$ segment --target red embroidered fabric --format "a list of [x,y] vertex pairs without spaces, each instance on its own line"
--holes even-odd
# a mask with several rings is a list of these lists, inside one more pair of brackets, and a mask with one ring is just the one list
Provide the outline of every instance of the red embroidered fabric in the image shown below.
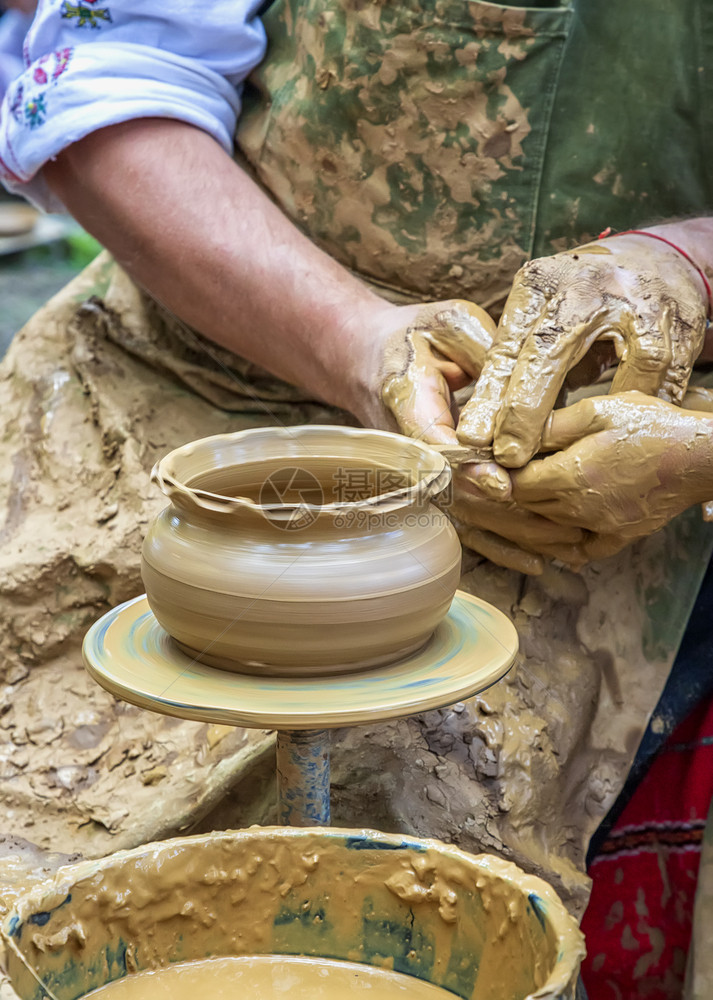
[[681,1000],[682,995],[701,847],[708,809],[713,793],[713,703],[703,703],[671,735],[588,869],[594,881],[591,900],[582,924],[587,941],[588,954],[583,967],[583,978],[589,997],[598,1000]]

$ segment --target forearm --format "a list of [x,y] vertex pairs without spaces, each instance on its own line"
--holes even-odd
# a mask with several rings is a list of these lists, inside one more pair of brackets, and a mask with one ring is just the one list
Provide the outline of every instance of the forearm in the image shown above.
[[[685,251],[705,274],[709,282],[713,285],[713,217],[700,217],[646,227],[645,231],[659,235],[669,240]],[[701,284],[704,292],[703,281]]]
[[100,130],[70,147],[44,169],[47,182],[81,224],[107,247],[133,278],[184,321],[214,340],[322,399],[359,413],[359,373],[369,349],[369,330],[388,307],[353,276],[307,240],[209,136],[188,124],[167,120],[142,119]]

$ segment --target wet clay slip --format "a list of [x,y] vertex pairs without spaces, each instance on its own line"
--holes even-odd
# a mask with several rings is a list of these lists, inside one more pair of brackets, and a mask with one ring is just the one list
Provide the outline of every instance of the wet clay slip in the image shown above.
[[160,624],[190,656],[213,666],[244,673],[319,675],[372,667],[394,661],[422,647],[448,611],[460,577],[461,547],[451,521],[429,501],[448,485],[451,471],[445,458],[419,442],[386,432],[331,426],[304,426],[291,428],[264,428],[206,438],[176,449],[155,465],[153,478],[172,503],[151,522],[142,550],[142,574],[150,607]]
[[265,1000],[347,1000],[453,1000],[453,994],[411,976],[355,963],[295,956],[268,956],[264,955],[213,959],[196,962],[178,964],[165,969],[125,977],[89,994],[87,1000],[220,1000],[235,1000],[239,998]]

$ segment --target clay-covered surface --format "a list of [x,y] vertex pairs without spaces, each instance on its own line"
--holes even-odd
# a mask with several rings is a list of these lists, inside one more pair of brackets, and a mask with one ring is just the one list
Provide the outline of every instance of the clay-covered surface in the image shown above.
[[496,857],[473,857],[432,840],[414,840],[367,830],[256,828],[247,831],[171,841],[67,868],[18,899],[1,927],[6,937],[6,961],[13,985],[28,1000],[42,1000],[43,994],[26,968],[29,963],[58,1000],[71,1000],[131,972],[155,969],[170,963],[226,955],[295,954],[332,957],[400,971],[443,987],[468,1000],[522,1000],[534,993],[543,1000],[571,1000],[583,949],[581,932],[549,886]]
[[[0,384],[4,429],[1,444],[0,599],[3,627],[0,637],[0,833],[23,837],[45,849],[93,857],[184,829],[228,791],[236,773],[270,740],[265,733],[199,725],[143,712],[111,698],[87,676],[80,658],[81,639],[90,623],[116,603],[142,592],[138,556],[145,525],[166,502],[148,481],[153,462],[175,446],[196,436],[265,422],[265,414],[235,416],[214,407],[168,376],[162,376],[107,339],[103,310],[78,326],[71,322],[78,307],[102,281],[101,263],[50,302],[16,337],[1,369]],[[294,408],[296,419],[308,420],[313,415]]]
[[[158,717],[115,702],[85,676],[79,649],[87,627],[109,608],[143,591],[138,570],[142,534],[163,501],[148,479],[155,460],[186,440],[265,423],[343,422],[345,415],[302,400],[299,392],[178,330],[155,313],[120,274],[102,258],[32,320],[17,337],[1,369],[0,391],[5,426],[0,451],[2,657],[0,663],[0,831],[61,853],[96,857],[176,832],[269,821],[274,801],[274,761],[265,732],[230,731]],[[466,704],[400,721],[340,731],[333,736],[333,821],[341,825],[366,825],[451,840],[468,850],[500,853],[552,882],[574,913],[581,913],[588,893],[583,860],[588,839],[615,798],[663,685],[711,546],[696,509],[665,532],[577,574],[550,566],[540,579],[527,579],[474,557],[466,561],[462,586],[512,616],[520,634],[521,658],[506,680]]]

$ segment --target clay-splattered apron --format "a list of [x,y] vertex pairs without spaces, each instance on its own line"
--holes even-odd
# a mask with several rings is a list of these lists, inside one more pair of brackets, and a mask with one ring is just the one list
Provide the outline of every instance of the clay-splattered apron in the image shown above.
[[[395,297],[467,296],[488,304],[499,301],[524,258],[592,234],[601,226],[639,223],[658,211],[698,211],[705,203],[694,86],[697,46],[695,1],[591,0],[572,10],[543,3],[526,9],[459,0],[399,1],[278,0],[266,15],[272,46],[249,99],[239,141],[257,174],[290,216],[337,257]],[[264,735],[165,720],[113,702],[81,670],[80,645],[87,626],[111,606],[140,592],[139,553],[143,529],[162,501],[149,487],[148,472],[156,458],[192,437],[274,422],[338,421],[344,414],[304,400],[303,394],[181,327],[135,288],[117,266],[102,258],[31,321],[15,340],[0,372],[0,403],[7,425],[0,446],[0,606],[0,726],[3,742],[0,831],[60,851],[95,856],[178,831],[202,827],[237,826],[270,819],[275,764]],[[694,510],[668,530],[579,574],[549,565],[541,578],[527,579],[466,554],[462,585],[513,615],[521,637],[521,660],[505,681],[469,703],[388,724],[334,735],[334,824],[403,830],[456,842],[467,850],[494,850],[551,880],[576,913],[588,896],[583,862],[589,838],[620,789],[671,663],[710,550],[711,534]],[[656,53],[656,95],[665,74],[675,97],[676,122],[663,118],[668,133],[685,137],[685,157],[666,147],[637,182],[641,153],[626,161],[630,133],[645,125],[622,118],[621,141],[604,148],[595,140],[629,105],[640,110],[653,85],[642,77],[639,91],[603,89],[581,39],[609,25],[609,39],[598,36],[600,73],[635,57],[610,58],[611,49],[640,29],[661,34],[657,50],[648,36],[640,51]],[[659,58],[664,42],[675,48],[670,61]]]
[[713,85],[704,70],[710,65],[713,7],[701,0],[574,0],[570,4],[541,0],[524,7],[471,0],[275,0],[264,17],[270,40],[268,57],[252,78],[238,132],[240,149],[286,213],[333,256],[368,279],[419,298],[467,297],[487,306],[505,295],[521,262],[594,237],[608,225],[622,230],[661,217],[709,213],[713,207]]
[[247,93],[238,134],[239,147],[287,214],[334,257],[371,280],[419,298],[466,297],[487,305],[506,294],[516,269],[532,254],[541,172],[561,61],[573,14],[569,8],[528,9],[459,0],[275,0],[264,18],[270,41],[268,58],[252,78],[257,92]]

